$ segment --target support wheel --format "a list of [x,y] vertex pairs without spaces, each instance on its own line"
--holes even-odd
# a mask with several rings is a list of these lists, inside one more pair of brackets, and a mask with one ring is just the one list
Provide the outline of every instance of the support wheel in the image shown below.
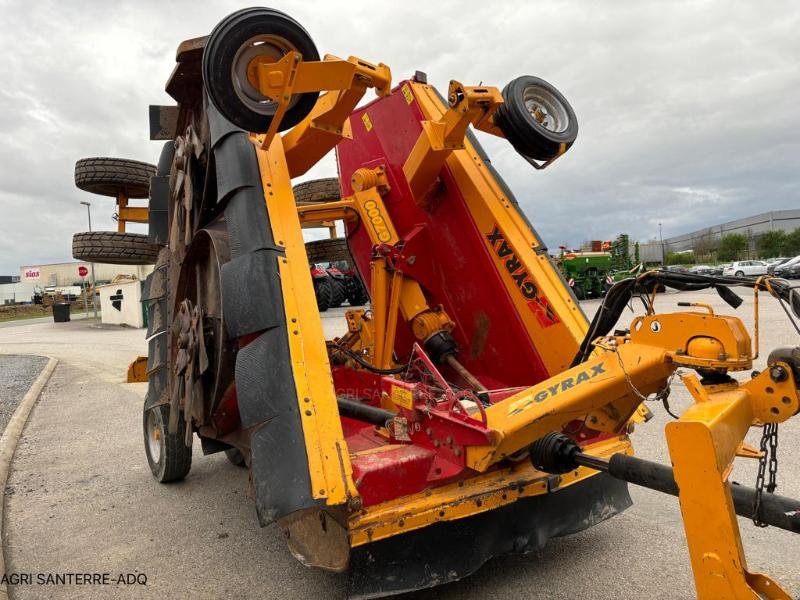
[[178,425],[176,433],[169,433],[168,426],[170,409],[168,405],[158,405],[144,411],[143,416],[145,451],[149,465],[154,477],[161,483],[166,483],[181,480],[187,475],[191,467],[192,453],[191,448],[185,445],[186,425],[182,415],[178,418]]
[[555,158],[571,147],[577,137],[578,125],[574,111],[566,99],[554,86],[539,78],[531,76],[522,76],[513,80],[503,89],[502,93],[505,103],[497,109],[496,123],[506,137],[519,154],[527,158],[546,161]]
[[340,184],[338,178],[326,178],[314,180],[306,181],[293,186],[293,192],[297,205],[337,201],[341,199]]
[[156,165],[133,160],[116,158],[100,157],[80,159],[76,162],[74,180],[77,188],[95,194],[116,197],[121,191],[129,198],[147,198],[149,194],[150,180],[156,173]]
[[124,232],[82,232],[73,235],[72,252],[74,258],[88,262],[127,265],[150,265],[156,263],[160,249],[159,245],[150,243],[148,235]]
[[737,271],[735,274],[736,277],[744,277],[744,272],[742,271]]
[[307,242],[305,246],[309,262],[310,264],[329,263],[344,261],[353,264],[353,260],[351,255],[345,238],[337,238],[333,239],[326,239]]
[[[289,52],[298,51],[306,61],[320,61],[319,54],[310,36],[302,26],[286,14],[276,10],[264,8],[248,8],[236,12],[223,19],[214,29],[208,39],[203,54],[202,64],[204,85],[213,104],[225,118],[244,130],[259,133],[266,132],[277,109],[277,103],[262,94],[248,77],[248,67],[254,58],[263,56],[273,62],[279,60]],[[318,92],[294,94],[278,128],[281,131],[291,128],[307,116],[315,104],[318,97]]]

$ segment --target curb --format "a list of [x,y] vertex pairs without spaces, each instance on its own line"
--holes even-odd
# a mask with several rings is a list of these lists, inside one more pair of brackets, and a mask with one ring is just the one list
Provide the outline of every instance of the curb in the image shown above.
[[[19,440],[32,409],[53,372],[58,362],[55,358],[50,357],[49,361],[27,392],[13,414],[0,440],[0,529],[1,543],[5,539],[3,526],[4,496],[6,484],[12,460]],[[0,573],[5,573],[4,542],[0,551]],[[0,584],[0,597],[8,597],[8,592],[6,584]]]

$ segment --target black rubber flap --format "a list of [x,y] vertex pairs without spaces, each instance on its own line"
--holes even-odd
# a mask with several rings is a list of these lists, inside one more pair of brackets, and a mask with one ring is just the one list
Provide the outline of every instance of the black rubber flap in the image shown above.
[[348,597],[361,599],[382,597],[432,587],[461,579],[473,573],[491,558],[513,553],[525,553],[541,549],[549,539],[578,532],[597,524],[625,510],[632,505],[626,483],[602,473],[581,482],[548,494],[526,498],[506,506],[463,519],[438,523],[425,528],[352,549]]
[[222,266],[223,308],[228,336],[234,338],[283,325],[281,335],[286,336],[281,289],[277,263],[278,253],[273,250],[262,250],[234,258]]

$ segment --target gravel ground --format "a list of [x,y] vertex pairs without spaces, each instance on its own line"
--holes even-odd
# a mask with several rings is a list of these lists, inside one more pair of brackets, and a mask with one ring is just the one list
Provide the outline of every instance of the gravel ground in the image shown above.
[[3,391],[0,395],[0,435],[4,431],[15,410],[48,361],[48,357],[19,355],[0,355],[0,381],[3,387]]
[[[14,459],[9,483],[17,491],[6,499],[6,552],[8,573],[146,573],[147,586],[11,586],[12,599],[65,598],[325,598],[337,600],[345,597],[345,577],[303,567],[291,556],[278,527],[258,528],[252,501],[245,496],[247,472],[229,464],[223,455],[202,456],[196,443],[192,471],[184,482],[161,486],[151,478],[142,448],[141,407],[145,384],[123,384],[127,362],[146,349],[142,331],[100,327],[90,321],[61,324],[45,323],[0,330],[0,353],[45,353],[59,357],[59,364],[33,412]],[[405,600],[512,598],[539,599],[618,598],[693,599],[694,587],[677,499],[631,485],[634,505],[626,512],[582,533],[551,541],[543,550],[528,555],[497,558],[463,581],[407,596]],[[800,536],[772,528],[760,529],[740,518],[741,533],[750,569],[770,573],[795,597],[800,593]],[[800,417],[781,425],[779,494],[800,498],[800,463],[797,459]],[[763,368],[769,349],[799,341],[776,302],[761,296],[761,356],[754,367]],[[663,429],[669,418],[659,405],[650,405],[656,416],[632,434],[639,457],[669,463]],[[658,311],[678,310],[677,300],[709,302],[718,312],[734,313],[712,292],[659,295]],[[739,459],[731,478],[751,486],[755,480],[755,461]],[[342,310],[323,313],[327,336],[342,332]],[[673,410],[682,411],[690,402],[686,390],[676,379],[671,400]],[[749,293],[737,313],[752,330],[753,295]],[[591,315],[599,303],[590,300],[583,307]],[[749,443],[757,443],[759,431],[752,431]],[[621,321],[628,324],[634,314],[626,312]]]

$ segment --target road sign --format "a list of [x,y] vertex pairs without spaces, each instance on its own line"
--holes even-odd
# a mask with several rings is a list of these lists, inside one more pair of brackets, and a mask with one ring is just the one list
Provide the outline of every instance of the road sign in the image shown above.
[[82,265],[78,267],[78,273],[80,277],[85,277],[87,276],[89,271],[88,272],[88,268]]

